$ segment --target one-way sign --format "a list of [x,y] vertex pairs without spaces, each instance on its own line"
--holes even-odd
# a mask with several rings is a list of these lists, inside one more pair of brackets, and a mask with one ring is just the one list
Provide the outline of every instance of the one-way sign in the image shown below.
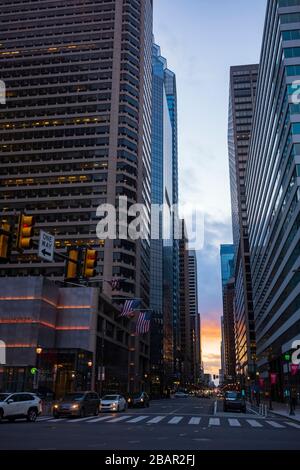
[[54,254],[55,238],[54,236],[41,230],[40,232],[39,247],[38,256],[43,259],[47,261],[53,262],[54,258]]

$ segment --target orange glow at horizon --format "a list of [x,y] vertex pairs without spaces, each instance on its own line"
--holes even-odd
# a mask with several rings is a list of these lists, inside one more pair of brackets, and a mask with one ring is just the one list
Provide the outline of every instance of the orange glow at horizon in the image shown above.
[[205,373],[214,374],[219,375],[219,370],[221,367],[221,359],[220,355],[221,339],[221,326],[219,321],[215,319],[207,319],[203,318],[202,321],[201,335],[202,345],[202,359],[204,366]]

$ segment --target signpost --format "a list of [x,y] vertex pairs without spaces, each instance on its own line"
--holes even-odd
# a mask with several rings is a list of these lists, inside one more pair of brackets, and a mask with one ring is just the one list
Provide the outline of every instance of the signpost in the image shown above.
[[43,259],[50,262],[53,262],[54,258],[55,237],[52,235],[41,230],[40,233],[38,256]]

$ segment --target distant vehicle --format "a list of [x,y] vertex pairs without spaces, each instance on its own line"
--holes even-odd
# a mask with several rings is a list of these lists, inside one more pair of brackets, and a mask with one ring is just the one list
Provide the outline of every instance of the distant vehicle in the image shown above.
[[55,403],[53,407],[53,415],[56,419],[62,416],[71,417],[80,417],[82,418],[91,415],[97,416],[99,412],[100,399],[97,393],[93,392],[74,392],[66,394],[64,398],[60,401]]
[[129,396],[127,400],[128,406],[129,407],[143,407],[143,408],[151,406],[150,405],[150,399],[147,393],[145,392],[140,392],[142,393],[137,393]]
[[246,402],[244,398],[240,392],[234,391],[227,391],[224,396],[224,400],[223,407],[224,411],[226,412],[230,410],[236,411],[240,411],[244,413],[246,413]]
[[100,411],[105,412],[105,411],[116,412],[125,411],[127,408],[127,403],[125,399],[122,395],[114,394],[116,395],[105,395],[100,401]]
[[189,396],[188,394],[184,392],[179,392],[179,391],[175,393],[174,397],[177,398],[188,398]]
[[37,418],[42,412],[41,402],[40,398],[33,393],[0,393],[0,423],[3,419],[7,419],[12,422],[19,418],[26,418],[28,422],[35,422]]

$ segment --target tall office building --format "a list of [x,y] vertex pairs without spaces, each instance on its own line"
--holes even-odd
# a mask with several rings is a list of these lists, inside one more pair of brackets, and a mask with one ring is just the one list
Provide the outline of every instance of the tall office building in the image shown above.
[[[110,279],[115,276],[125,279],[116,295],[137,296],[149,304],[149,241],[137,242],[130,240],[100,240],[96,237],[97,207],[105,203],[116,205],[118,196],[126,196],[129,204],[144,203],[149,221],[150,205],[151,140],[151,100],[152,0],[121,0],[80,2],[76,0],[61,1],[49,0],[46,8],[42,1],[2,1],[0,43],[1,77],[7,86],[7,104],[1,107],[1,207],[0,217],[12,220],[19,210],[36,217],[36,235],[41,228],[55,235],[57,252],[65,253],[69,246],[91,245],[99,251],[99,278]],[[12,276],[43,275],[56,279],[63,279],[64,262],[46,263],[37,258],[36,249],[21,255],[13,251],[10,265],[1,270],[1,275]],[[111,287],[105,282],[103,292],[111,297]]]
[[222,290],[223,302],[223,315],[221,321],[222,340],[221,351],[221,355],[223,378],[224,383],[231,383],[234,381],[236,374],[236,361],[235,338],[235,330],[234,307],[235,294],[234,271],[234,245],[221,245],[220,251],[221,265]]
[[[176,281],[179,271],[175,259],[174,222],[173,206],[174,196],[173,172],[174,162],[177,158],[177,145],[175,149],[174,128],[176,128],[176,116],[167,98],[167,91],[171,94],[172,84],[176,84],[174,74],[167,67],[167,61],[161,54],[159,46],[154,44],[153,49],[152,115],[152,161],[151,202],[157,206],[164,206],[159,216],[159,220],[152,221],[152,229],[156,228],[158,237],[152,237],[151,245],[150,305],[153,312],[153,322],[151,334],[151,360],[152,376],[156,385],[158,376],[160,380],[160,388],[173,385],[175,366],[175,344],[177,344],[177,315],[178,303],[173,299],[177,298],[178,292],[175,293]],[[176,85],[173,91],[176,97]]]
[[[102,291],[109,298],[141,298],[144,306],[149,306],[150,262],[150,240],[115,239],[99,240],[96,235],[97,207],[106,203],[116,206],[118,196],[127,196],[129,205],[142,202],[145,206],[145,232],[150,232],[151,177],[152,11],[152,0],[106,0],[82,1],[74,0],[24,1],[4,0],[1,4],[0,52],[1,78],[7,85],[7,102],[0,110],[1,165],[0,218],[13,222],[20,211],[36,217],[36,242],[40,228],[55,235],[57,253],[66,254],[68,247],[90,246],[98,250],[98,281],[123,278],[119,291],[112,291],[108,282],[103,283]],[[21,253],[12,251],[10,263],[0,270],[0,276],[45,276],[56,281],[64,278],[64,263],[57,256],[54,263],[41,262],[35,248]],[[141,338],[132,338],[129,376],[133,389],[149,358],[149,346]]]
[[300,116],[299,93],[300,65],[300,0],[268,0],[261,56],[256,105],[246,179],[246,185],[253,292],[257,346],[257,365],[262,378],[268,383],[272,372],[275,384],[271,385],[272,395],[283,397],[283,389],[297,387],[300,392],[299,373],[291,378],[288,366],[281,357],[292,349],[293,339],[299,339],[300,323],[299,303],[300,299],[300,256],[299,251],[300,201]]
[[233,237],[235,252],[235,313],[237,372],[244,385],[246,379],[248,386],[255,377],[255,355],[256,351],[251,279],[246,200],[245,187],[245,177],[255,100],[258,69],[258,65],[232,66],[230,72],[229,124],[228,137],[231,194]]
[[180,380],[182,385],[185,385],[191,382],[191,367],[192,363],[191,348],[191,323],[189,305],[189,259],[187,247],[188,241],[186,233],[186,228],[185,221],[181,220],[182,236],[179,242],[179,273],[180,277],[179,286],[180,284],[179,295],[180,303],[179,301],[180,321]]
[[201,376],[202,371],[201,338],[201,322],[198,305],[198,286],[197,263],[197,258],[195,250],[190,250],[188,256],[189,287],[189,310],[190,314],[191,336],[191,345],[192,367],[191,375],[192,375],[194,383],[199,383]]

